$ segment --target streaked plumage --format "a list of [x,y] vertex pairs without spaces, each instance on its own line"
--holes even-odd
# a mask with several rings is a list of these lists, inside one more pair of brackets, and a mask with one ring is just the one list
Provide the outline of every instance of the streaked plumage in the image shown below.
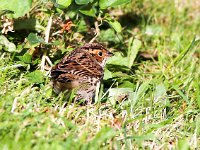
[[91,43],[93,44],[86,44],[83,46],[74,50],[68,55],[64,56],[62,60],[52,68],[51,73],[51,75],[53,82],[54,89],[56,93],[63,92],[67,90],[69,92],[75,88],[77,96],[76,99],[83,99],[90,103],[92,102],[92,99],[94,95],[97,83],[101,81],[103,77],[104,73],[103,69],[107,58],[113,55],[112,54],[112,53],[108,51],[101,45],[96,43]]

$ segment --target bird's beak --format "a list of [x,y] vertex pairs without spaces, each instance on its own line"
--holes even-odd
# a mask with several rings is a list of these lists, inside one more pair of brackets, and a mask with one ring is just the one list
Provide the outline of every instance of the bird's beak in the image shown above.
[[107,56],[110,57],[115,55],[111,52],[107,52]]

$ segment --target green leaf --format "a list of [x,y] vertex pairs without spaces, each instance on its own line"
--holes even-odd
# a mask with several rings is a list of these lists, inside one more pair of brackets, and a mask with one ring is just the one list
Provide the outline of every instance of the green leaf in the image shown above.
[[72,2],[72,0],[56,0],[57,4],[64,6],[66,9]]
[[40,43],[44,43],[44,40],[36,35],[37,34],[31,33],[27,36],[29,37],[27,38],[29,43],[30,43],[31,46],[36,46],[40,44]]
[[9,10],[0,10],[0,16],[7,14],[14,14],[14,12]]
[[14,12],[14,14],[8,14],[6,15],[12,18],[16,18],[24,16],[25,14],[29,12],[30,9],[32,4],[32,0],[8,0],[10,1],[6,0],[1,0],[0,3],[0,10],[9,10]]
[[38,70],[35,71],[30,73],[26,76],[28,80],[32,83],[40,83],[44,82],[44,76],[42,72]]
[[104,80],[106,80],[112,78],[112,72],[110,71],[106,68],[105,67],[104,74]]
[[122,81],[124,82],[117,87],[122,88],[133,88],[135,86],[134,83],[133,83],[129,81]]
[[87,4],[94,1],[92,0],[75,0],[76,4],[81,5],[83,4]]
[[106,20],[111,27],[118,33],[122,31],[122,29],[121,24],[117,21],[112,19],[108,19]]
[[100,33],[99,40],[102,42],[110,42],[119,43],[120,41],[121,39],[122,41],[122,36],[120,34],[116,35],[116,31],[115,33],[114,29],[110,28],[106,30],[102,30]]
[[77,32],[80,32],[78,33],[83,32],[87,32],[88,31],[86,22],[82,19],[80,19],[78,24],[77,25]]
[[110,64],[122,66],[128,66],[128,63],[127,58],[122,56],[121,53],[117,52],[116,51],[115,55],[108,59],[107,64]]
[[14,24],[14,28],[15,32],[17,30],[35,30],[39,32],[41,31],[45,31],[45,27],[44,27],[41,25],[40,24],[38,20],[34,18],[23,18],[15,20]]
[[129,41],[128,56],[128,67],[131,68],[131,66],[132,66],[135,59],[141,46],[142,45],[140,40],[136,39],[132,40],[134,39],[132,37]]
[[178,140],[178,145],[177,149],[182,150],[189,150],[190,148],[189,144],[187,140],[188,139],[183,138],[185,139],[182,139]]
[[100,8],[102,9],[106,9],[108,7],[113,7],[127,3],[131,2],[131,0],[100,0],[99,3]]
[[0,49],[4,49],[5,51],[12,52],[16,52],[17,51],[16,47],[14,43],[10,42],[9,41],[4,35],[0,35],[0,46],[1,48]]
[[17,58],[18,58],[25,63],[26,63],[30,64],[32,60],[32,55],[31,55],[27,53],[26,53],[22,56],[17,56]]
[[[59,12],[62,12],[62,9],[65,9],[65,6],[62,5],[57,3],[57,0],[51,0],[51,2],[55,5],[53,6],[57,8],[55,9]],[[62,3],[61,1],[60,3]]]
[[96,10],[92,7],[90,8],[85,8],[87,9],[84,8],[80,10],[79,10],[82,14],[93,17],[96,17],[95,13],[96,15]]

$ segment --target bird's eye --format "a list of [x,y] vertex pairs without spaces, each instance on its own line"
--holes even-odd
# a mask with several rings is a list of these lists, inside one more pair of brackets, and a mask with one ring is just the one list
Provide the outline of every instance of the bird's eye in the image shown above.
[[101,56],[102,56],[103,53],[102,52],[98,52],[98,55]]

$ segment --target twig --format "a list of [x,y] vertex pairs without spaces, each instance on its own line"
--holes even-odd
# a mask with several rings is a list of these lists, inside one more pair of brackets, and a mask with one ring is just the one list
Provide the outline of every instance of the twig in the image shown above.
[[51,18],[49,18],[47,26],[45,32],[45,41],[47,44],[49,40],[50,30],[52,23],[52,16],[49,17]]
[[100,32],[98,21],[95,21],[94,26],[95,24],[95,33],[96,35],[91,39],[89,43],[93,43],[95,39],[99,36]]
[[[45,65],[46,59],[48,63],[50,63],[48,64],[52,66],[52,64],[50,60],[47,55],[47,49],[45,49],[42,57],[41,66],[41,71],[44,71],[45,69]],[[48,43],[50,34],[50,31],[52,23],[52,16],[49,17],[51,18],[49,18],[47,26],[45,32],[45,43]]]

